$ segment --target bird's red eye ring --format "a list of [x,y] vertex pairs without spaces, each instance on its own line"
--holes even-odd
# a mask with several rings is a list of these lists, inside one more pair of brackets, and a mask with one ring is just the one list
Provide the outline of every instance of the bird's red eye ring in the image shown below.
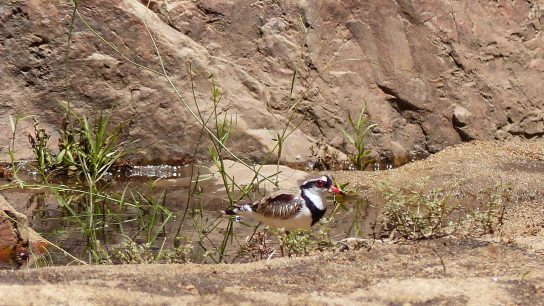
[[316,186],[322,188],[320,187],[324,187],[324,183],[325,185],[324,181],[320,180],[316,181]]

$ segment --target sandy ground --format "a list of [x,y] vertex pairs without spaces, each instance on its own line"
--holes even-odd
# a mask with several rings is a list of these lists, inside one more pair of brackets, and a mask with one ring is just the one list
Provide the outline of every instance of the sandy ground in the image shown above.
[[18,305],[37,304],[177,304],[305,304],[426,305],[544,305],[544,141],[532,141],[506,144],[477,142],[450,148],[423,161],[418,161],[397,169],[379,172],[344,172],[334,173],[340,182],[350,181],[352,188],[379,203],[379,198],[375,183],[383,183],[411,190],[427,190],[439,188],[452,192],[463,205],[470,206],[487,199],[482,195],[498,185],[510,187],[505,225],[493,234],[478,238],[454,237],[420,241],[388,242],[369,241],[364,247],[343,252],[330,251],[299,258],[283,258],[246,264],[202,265],[189,264],[181,265],[80,266],[33,269],[14,271],[0,271],[0,304]]

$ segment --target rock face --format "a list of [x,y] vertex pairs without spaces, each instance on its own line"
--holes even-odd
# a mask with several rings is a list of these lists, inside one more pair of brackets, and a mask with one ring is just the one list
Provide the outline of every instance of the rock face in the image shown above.
[[[543,12],[538,1],[495,2],[489,1],[409,1],[405,0],[321,1],[155,1],[117,0],[80,1],[79,12],[83,20],[76,16],[69,46],[67,45],[72,9],[69,1],[34,0],[30,1],[8,0],[0,3],[0,85],[0,129],[9,131],[8,114],[36,115],[54,138],[64,110],[58,104],[68,100],[76,111],[91,113],[114,108],[114,120],[128,123],[125,137],[136,141],[133,158],[143,160],[170,160],[192,155],[201,128],[167,81],[144,22],[157,43],[167,74],[193,112],[204,111],[204,119],[210,114],[210,74],[222,93],[219,111],[236,123],[227,145],[236,153],[255,159],[268,158],[277,134],[289,121],[290,130],[298,126],[285,145],[285,160],[308,157],[310,146],[319,139],[344,152],[351,150],[341,135],[349,113],[356,116],[365,103],[372,122],[379,124],[369,137],[370,148],[392,160],[405,160],[407,154],[428,154],[460,142],[475,139],[533,138],[544,136],[544,76],[544,55],[542,29]],[[30,157],[24,134],[33,127],[30,121],[20,123],[17,144],[19,158]],[[1,143],[7,143],[9,136],[5,131],[0,137]],[[205,154],[208,146],[204,142],[199,152]],[[298,71],[292,91],[293,70]],[[102,36],[103,40],[93,33],[84,22]]]
[[[0,269],[5,268],[14,268],[27,264],[31,254],[44,253],[45,243],[34,231],[29,228],[26,216],[18,212],[7,202],[3,196],[0,196]],[[33,252],[30,250],[32,248]]]

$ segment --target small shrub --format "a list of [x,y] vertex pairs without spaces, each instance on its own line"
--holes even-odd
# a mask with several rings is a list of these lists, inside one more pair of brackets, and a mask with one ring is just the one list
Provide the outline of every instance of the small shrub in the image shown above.
[[385,193],[386,200],[381,218],[381,224],[382,228],[390,238],[394,238],[401,237],[407,239],[425,239],[442,237],[451,234],[456,230],[456,226],[460,221],[454,222],[451,217],[454,211],[460,208],[457,206],[451,205],[448,197],[443,195],[441,191],[435,190],[427,194],[416,192],[412,192],[408,195],[404,194],[400,189],[388,190]]
[[[317,251],[322,251],[334,247],[334,242],[330,239],[329,234],[332,228],[332,223],[334,216],[322,218],[315,230],[310,229],[287,233],[278,231],[278,229],[266,227],[266,231],[277,237],[281,248],[285,251],[287,256],[302,256]],[[272,254],[271,253],[269,248],[268,255]],[[268,241],[268,248],[270,244]]]
[[74,114],[67,113],[60,131],[59,148],[59,152],[57,156],[57,168],[64,169],[67,173],[74,172],[78,173],[87,172],[93,177],[99,178],[105,174],[115,162],[121,158],[126,152],[126,142],[119,142],[119,138],[124,128],[123,122],[111,129],[110,124],[111,113],[105,113],[101,112],[94,125],[91,124],[85,115],[81,117]]
[[502,186],[497,186],[495,190],[489,191],[489,202],[483,207],[478,207],[472,212],[467,213],[463,221],[465,230],[467,235],[478,236],[495,233],[503,225],[506,207],[506,203],[509,198],[510,188]]
[[267,259],[276,252],[272,245],[272,241],[269,236],[265,231],[257,231],[253,236],[249,238],[246,245],[241,249],[241,253],[244,253],[248,255],[252,261]]
[[368,116],[366,113],[366,104],[362,109],[356,121],[354,121],[350,114],[348,116],[349,124],[352,130],[352,134],[350,134],[342,128],[342,131],[348,140],[356,149],[356,153],[352,155],[351,159],[356,169],[360,170],[364,170],[373,160],[371,157],[371,151],[366,148],[366,138],[368,134],[373,128],[377,126],[376,124],[370,124]]
[[118,141],[124,127],[122,123],[112,128],[110,126],[111,113],[101,113],[93,126],[85,115],[80,117],[68,110],[59,131],[60,137],[59,141],[58,154],[54,154],[48,145],[50,137],[43,128],[39,127],[38,121],[34,118],[34,135],[27,135],[37,161],[36,168],[43,175],[52,171],[59,171],[64,174],[88,174],[97,180],[103,177],[113,164],[125,154],[127,143]]
[[467,208],[461,213],[461,205],[452,205],[449,195],[439,190],[434,190],[429,193],[413,192],[406,194],[398,189],[388,189],[384,191],[386,201],[381,215],[378,221],[381,229],[389,238],[424,239],[437,238],[453,234],[459,234],[469,236],[481,236],[487,234],[492,234],[502,226],[505,216],[506,202],[510,190],[499,187],[487,195],[485,191],[480,192],[484,196],[483,201],[487,201],[483,207]]
[[307,255],[310,247],[313,241],[311,238],[311,231],[310,230],[306,231],[296,232],[285,234],[287,235],[280,236],[281,243],[287,252],[289,256],[295,255],[299,256],[303,255]]
[[129,239],[126,248],[120,248],[113,251],[112,261],[121,264],[145,264],[168,263],[185,263],[189,262],[192,249],[192,244],[184,244],[179,247],[167,250],[157,250],[130,240]]
[[53,168],[55,163],[55,159],[54,155],[48,145],[48,143],[50,136],[44,129],[39,127],[39,123],[37,119],[33,116],[34,130],[34,136],[28,134],[29,141],[35,157],[37,161],[37,169],[43,174]]

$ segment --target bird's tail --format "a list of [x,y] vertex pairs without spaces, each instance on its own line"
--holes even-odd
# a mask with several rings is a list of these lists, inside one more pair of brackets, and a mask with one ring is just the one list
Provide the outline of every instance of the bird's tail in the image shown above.
[[244,212],[251,211],[251,206],[250,208],[248,204],[244,204],[240,205],[233,205],[224,210],[223,213],[227,215],[238,215],[241,213],[239,212]]
[[237,215],[239,211],[239,207],[235,206],[231,206],[229,207],[223,211],[224,214],[229,215]]

